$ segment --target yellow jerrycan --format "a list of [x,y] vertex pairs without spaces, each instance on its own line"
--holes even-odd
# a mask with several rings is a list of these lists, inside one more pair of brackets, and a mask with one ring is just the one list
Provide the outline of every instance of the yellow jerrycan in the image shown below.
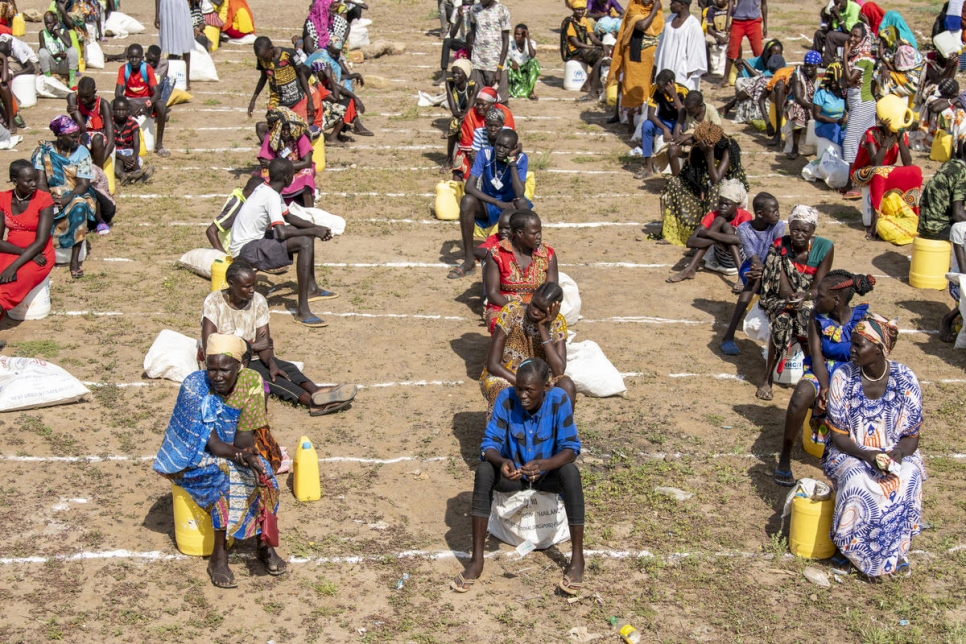
[[829,537],[835,503],[835,498],[833,494],[830,498],[820,501],[798,496],[793,499],[789,535],[789,546],[792,553],[799,557],[813,559],[823,559],[831,557],[835,552],[835,546]]
[[458,220],[460,212],[459,204],[463,191],[462,183],[455,181],[444,181],[439,182],[436,186],[436,195],[434,205],[435,216],[439,219],[448,221],[453,220]]
[[912,124],[915,119],[915,113],[909,108],[908,101],[905,99],[893,94],[889,94],[878,100],[876,104],[876,112],[878,119],[884,122],[887,118],[890,122],[890,128],[894,133],[901,129],[908,129]]
[[214,532],[210,516],[199,507],[185,490],[172,483],[172,499],[175,528],[175,538],[178,549],[187,556],[210,556],[212,552],[214,543]]
[[214,260],[211,265],[211,292],[227,289],[226,272],[232,261],[230,254]]
[[915,288],[945,290],[948,282],[944,276],[950,269],[951,243],[944,240],[931,240],[916,236],[913,241],[913,246],[909,276],[909,284]]
[[316,451],[308,437],[303,435],[300,438],[293,462],[293,491],[296,498],[300,501],[312,501],[321,499],[319,463]]

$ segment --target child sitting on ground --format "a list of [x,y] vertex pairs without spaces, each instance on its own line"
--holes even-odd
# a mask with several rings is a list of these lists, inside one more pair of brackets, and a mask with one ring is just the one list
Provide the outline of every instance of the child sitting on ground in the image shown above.
[[740,224],[737,228],[737,232],[745,259],[738,272],[740,280],[735,286],[735,290],[741,290],[733,315],[720,346],[722,352],[726,355],[737,355],[741,353],[734,340],[734,335],[738,325],[742,320],[754,295],[758,292],[765,259],[774,242],[784,236],[786,228],[785,223],[780,220],[779,204],[776,198],[769,193],[763,192],[755,196],[753,203],[754,220]]
[[737,274],[737,268],[741,263],[740,249],[741,245],[735,228],[741,224],[752,220],[752,214],[739,207],[746,202],[746,192],[741,181],[734,179],[723,180],[720,186],[717,209],[708,213],[702,220],[700,225],[687,241],[687,247],[693,250],[692,258],[684,270],[666,279],[667,283],[674,283],[694,278],[700,263],[710,248],[713,254],[704,262],[707,269],[729,275]]
[[154,174],[154,168],[144,166],[143,160],[141,156],[141,136],[138,121],[130,115],[130,103],[125,97],[118,97],[112,102],[113,122],[113,133],[116,161],[114,165],[115,176],[120,180],[120,185],[141,181],[146,182]]

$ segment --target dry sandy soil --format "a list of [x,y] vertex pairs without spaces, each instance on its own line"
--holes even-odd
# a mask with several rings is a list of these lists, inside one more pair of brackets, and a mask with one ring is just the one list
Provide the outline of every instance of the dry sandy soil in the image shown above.
[[[415,108],[415,89],[430,91],[439,53],[435,0],[371,0],[372,36],[405,43],[407,54],[365,62],[359,70],[385,80],[362,89],[373,138],[328,151],[328,168],[319,176],[325,207],[349,220],[345,236],[317,248],[322,281],[342,297],[317,308],[331,325],[310,331],[292,322],[294,275],[271,279],[275,338],[280,356],[303,361],[316,380],[366,385],[349,412],[319,419],[274,400],[269,406],[273,431],[290,450],[302,433],[312,437],[323,459],[323,499],[305,505],[284,494],[280,516],[283,555],[293,560],[291,575],[272,579],[255,560],[250,543],[237,546],[232,561],[240,588],[225,592],[209,585],[203,560],[180,556],[174,544],[169,484],[149,470],[178,391],[172,383],[143,379],[142,358],[161,329],[196,335],[207,282],[173,265],[185,250],[205,246],[203,228],[254,164],[254,131],[244,112],[256,80],[250,46],[226,46],[215,54],[221,83],[196,83],[193,101],[174,110],[167,141],[172,157],[149,159],[159,170],[152,184],[123,190],[112,235],[96,239],[85,279],[72,281],[65,266],[53,271],[53,314],[41,322],[0,323],[8,354],[44,357],[97,386],[91,402],[0,417],[0,524],[7,526],[0,547],[0,641],[439,642],[577,641],[570,631],[607,635],[609,615],[629,619],[649,641],[765,641],[964,642],[964,520],[963,355],[938,340],[935,330],[950,301],[944,292],[911,289],[907,281],[910,248],[864,242],[857,209],[798,177],[805,160],[790,163],[762,145],[762,136],[745,126],[727,128],[740,140],[753,189],[776,193],[785,214],[798,202],[813,204],[822,212],[819,233],[836,242],[836,267],[878,275],[877,289],[868,297],[877,312],[901,318],[902,336],[893,358],[911,366],[922,381],[926,416],[922,445],[930,476],[925,488],[925,518],[932,526],[915,541],[912,578],[872,587],[852,577],[823,590],[802,577],[806,562],[788,556],[779,512],[786,492],[771,481],[789,390],[777,387],[772,403],[753,397],[764,365],[758,347],[739,332],[740,357],[724,358],[716,348],[733,306],[729,280],[707,272],[682,285],[665,285],[664,278],[681,260],[680,250],[648,241],[643,227],[659,217],[660,180],[640,185],[622,133],[604,123],[609,114],[562,90],[557,29],[565,13],[560,0],[507,0],[515,22],[527,22],[541,49],[540,101],[512,103],[526,150],[539,168],[536,206],[563,267],[580,284],[583,308],[576,339],[597,341],[626,378],[626,398],[579,399],[576,416],[586,448],[580,459],[587,494],[589,566],[583,600],[571,604],[554,592],[570,546],[519,558],[511,549],[491,541],[487,580],[465,596],[446,587],[469,544],[469,498],[486,408],[476,383],[487,347],[476,278],[446,280],[446,266],[457,261],[458,226],[432,220],[430,209],[442,148],[443,108]],[[789,61],[801,60],[820,2],[771,7],[771,35],[785,38]],[[259,31],[284,44],[300,27],[306,6],[253,1]],[[44,99],[24,114],[30,128],[19,152],[0,152],[1,165],[28,154],[62,104]],[[914,1],[898,5],[918,30],[927,30],[939,3]],[[819,462],[797,447],[792,458],[795,475],[821,477]],[[122,8],[147,24],[154,18],[148,2],[128,0]],[[680,503],[654,492],[656,486],[676,486],[695,495]],[[112,91],[116,66],[93,74],[103,92]],[[106,43],[108,54],[133,41],[156,42],[153,28],[141,37]],[[411,575],[401,591],[394,588],[404,571]],[[930,175],[937,166],[917,154]],[[33,44],[38,23],[28,23]]]

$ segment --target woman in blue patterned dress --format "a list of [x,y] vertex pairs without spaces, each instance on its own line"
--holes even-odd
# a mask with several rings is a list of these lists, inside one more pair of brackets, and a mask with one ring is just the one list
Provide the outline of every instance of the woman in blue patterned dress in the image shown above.
[[813,310],[807,326],[808,343],[804,346],[804,374],[797,384],[787,407],[782,447],[774,477],[775,484],[792,488],[796,482],[790,464],[792,448],[801,431],[808,410],[812,409],[811,425],[813,442],[826,442],[827,427],[824,421],[830,380],[836,369],[850,361],[851,335],[855,325],[866,317],[869,305],[863,302],[853,307],[849,305],[854,294],[864,295],[872,290],[876,280],[870,275],[860,275],[839,269],[831,271],[819,282]]
[[[270,513],[276,514],[278,505],[278,484],[270,463],[257,452],[254,435],[255,431],[267,424],[263,381],[258,373],[242,367],[241,360],[247,351],[244,340],[234,335],[214,333],[208,336],[206,348],[206,370],[192,373],[184,380],[153,469],[186,491],[202,510],[210,514],[215,534],[213,551],[209,561],[208,573],[214,586],[221,588],[238,587],[227,563],[226,543],[228,535],[239,540],[260,535],[260,516],[263,506],[268,506]],[[257,555],[272,576],[287,572],[287,565],[270,545],[259,539]]]
[[851,333],[851,362],[837,369],[831,381],[828,399],[828,423],[831,439],[826,449],[823,467],[836,492],[831,538],[841,553],[862,573],[873,579],[886,575],[909,573],[908,555],[912,538],[921,531],[922,484],[926,476],[918,446],[922,419],[922,400],[919,382],[910,368],[887,359],[898,335],[896,324],[870,313]]

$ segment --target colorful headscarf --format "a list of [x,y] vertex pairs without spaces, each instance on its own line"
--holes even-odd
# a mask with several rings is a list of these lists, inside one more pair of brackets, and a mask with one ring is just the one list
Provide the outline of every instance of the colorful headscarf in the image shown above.
[[819,214],[817,210],[810,206],[802,204],[794,206],[788,218],[788,224],[798,221],[817,227]]
[[483,87],[477,95],[477,99],[482,100],[489,103],[496,103],[498,99],[497,91],[490,87]]
[[503,111],[495,107],[491,107],[487,112],[485,116],[485,123],[488,125],[492,124],[495,125],[503,125],[505,122],[505,115]]
[[821,84],[822,88],[829,91],[840,86],[840,81],[844,70],[842,64],[839,62],[834,62],[827,66],[826,71]]
[[852,29],[860,28],[863,32],[863,38],[857,46],[850,50],[849,57],[850,62],[856,60],[861,57],[872,57],[872,51],[874,46],[874,42],[872,34],[865,23],[860,22],[855,24]]
[[867,2],[860,8],[860,14],[866,18],[869,25],[870,29],[873,34],[878,33],[881,22],[885,15],[885,11],[874,2]]
[[817,51],[813,50],[809,50],[804,57],[804,63],[810,65],[820,65],[822,61],[822,55]]
[[310,9],[307,20],[311,22],[315,29],[318,42],[317,45],[319,49],[323,49],[328,46],[330,37],[329,26],[331,21],[330,14],[330,7],[334,0],[315,0]]
[[903,44],[897,48],[894,60],[895,67],[899,71],[908,71],[913,69],[921,64],[921,55],[911,45]]
[[587,0],[571,0],[570,6],[572,10],[581,9],[586,9],[587,5]]
[[60,115],[52,120],[49,125],[49,127],[56,136],[78,132],[80,128],[74,120],[70,116],[64,115]]
[[241,338],[233,334],[212,333],[208,337],[205,354],[206,358],[215,355],[226,355],[240,362],[247,351],[245,341]]
[[270,128],[268,136],[270,137],[269,146],[275,153],[279,152],[284,148],[285,144],[282,140],[282,126],[288,124],[293,141],[298,141],[306,132],[308,128],[308,124],[297,114],[288,108],[281,106],[268,111],[266,118]]
[[885,355],[888,356],[894,347],[898,337],[898,318],[890,321],[885,318],[874,313],[868,313],[865,318],[856,325],[853,333],[857,333],[882,348]]

